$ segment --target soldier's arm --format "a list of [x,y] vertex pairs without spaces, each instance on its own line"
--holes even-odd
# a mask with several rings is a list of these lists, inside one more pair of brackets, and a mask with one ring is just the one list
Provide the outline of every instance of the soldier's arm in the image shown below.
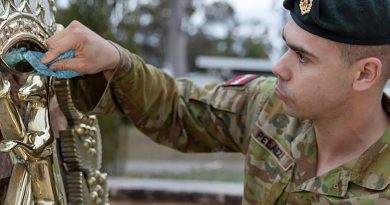
[[[138,128],[155,141],[182,151],[190,152],[235,151],[245,152],[249,136],[250,124],[253,124],[255,116],[259,113],[261,109],[255,110],[254,102],[259,98],[259,93],[252,93],[253,87],[265,84],[267,79],[257,79],[249,85],[231,87],[218,84],[211,84],[204,87],[199,87],[189,80],[183,79],[176,80],[155,67],[148,65],[139,57],[118,46],[120,52],[121,60],[108,82],[108,86],[102,83],[105,79],[102,74],[84,77],[72,81],[73,91],[73,97],[79,110],[84,112],[104,114],[121,113],[129,116]],[[98,86],[92,81],[100,82]],[[249,90],[247,86],[253,86]],[[274,82],[268,82],[270,85]]]

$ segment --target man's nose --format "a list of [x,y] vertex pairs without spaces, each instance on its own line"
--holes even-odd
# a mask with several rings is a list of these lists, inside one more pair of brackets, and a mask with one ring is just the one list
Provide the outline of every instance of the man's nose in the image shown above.
[[290,68],[292,66],[290,61],[290,64],[289,61],[288,50],[278,61],[273,67],[272,70],[273,74],[279,78],[279,79],[284,81],[288,81],[291,79],[292,75]]

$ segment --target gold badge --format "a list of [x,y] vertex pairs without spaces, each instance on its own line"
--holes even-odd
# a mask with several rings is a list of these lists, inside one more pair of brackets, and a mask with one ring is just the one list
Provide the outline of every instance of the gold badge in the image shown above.
[[299,7],[300,5],[301,14],[304,15],[308,14],[311,10],[313,2],[313,0],[300,0],[300,4]]

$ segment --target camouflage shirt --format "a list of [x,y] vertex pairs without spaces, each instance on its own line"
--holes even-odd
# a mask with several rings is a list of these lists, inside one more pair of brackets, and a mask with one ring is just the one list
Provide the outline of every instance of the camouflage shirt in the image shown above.
[[326,204],[357,204],[361,205],[382,204],[390,204],[390,130],[386,131],[382,138],[373,145],[359,157],[320,176],[316,176],[316,139],[311,120],[299,120],[288,116],[283,112],[282,103],[274,94],[275,78],[256,77],[247,83],[210,84],[202,88],[185,79],[174,79],[153,66],[145,64],[141,58],[118,46],[121,56],[121,60],[107,86],[89,87],[94,80],[104,81],[104,77],[100,74],[92,76],[84,76],[72,81],[73,90],[72,95],[78,109],[84,112],[106,114],[118,113],[128,115],[138,128],[155,141],[184,152],[213,152],[217,151],[240,152],[246,155],[246,160],[243,205],[289,204],[293,205]]

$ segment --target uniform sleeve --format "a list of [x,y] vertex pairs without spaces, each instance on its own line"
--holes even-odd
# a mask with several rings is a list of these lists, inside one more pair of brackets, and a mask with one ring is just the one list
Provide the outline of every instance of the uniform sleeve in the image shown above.
[[104,83],[109,85],[89,93],[84,79],[73,80],[74,87],[84,88],[82,92],[78,91],[78,95],[72,94],[73,98],[85,98],[93,93],[95,95],[86,103],[78,102],[76,106],[81,112],[99,114],[111,114],[120,113],[128,116],[139,129],[156,142],[184,152],[213,152],[217,151],[238,152],[246,153],[251,125],[256,121],[256,115],[261,111],[261,104],[253,104],[264,100],[258,92],[253,92],[253,87],[269,87],[274,82],[266,78],[259,78],[244,86],[237,86],[227,87],[216,83],[200,87],[190,80],[184,79],[175,79],[166,74],[159,69],[147,64],[139,57],[116,45],[121,53],[121,60],[108,83],[101,81],[99,87]]

